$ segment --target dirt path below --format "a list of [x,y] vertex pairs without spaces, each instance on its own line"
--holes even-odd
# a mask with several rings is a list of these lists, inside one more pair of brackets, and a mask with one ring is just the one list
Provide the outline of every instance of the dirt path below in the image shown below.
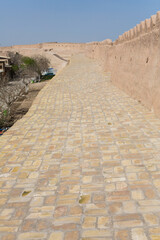
[[27,94],[20,97],[14,102],[12,103],[11,110],[11,118],[9,122],[8,122],[6,127],[11,127],[16,121],[20,119],[27,113],[31,106],[35,98],[38,95],[39,91],[51,80],[49,80],[41,82],[32,84],[29,85],[29,92]]

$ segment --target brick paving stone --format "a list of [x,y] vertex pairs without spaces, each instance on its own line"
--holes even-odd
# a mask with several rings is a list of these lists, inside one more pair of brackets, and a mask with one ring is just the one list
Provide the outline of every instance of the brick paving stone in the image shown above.
[[56,240],[54,239],[59,240],[63,240],[63,232],[55,232],[51,233],[51,234],[49,238],[49,240]]
[[70,231],[72,232],[68,232],[65,234],[65,238],[63,239],[67,240],[74,239],[74,240],[78,240],[79,238],[79,232],[77,231]]
[[4,237],[3,235],[1,239],[4,240],[16,240],[16,236],[12,234],[5,234]]
[[81,55],[72,57],[70,64],[41,90],[27,114],[5,133],[0,139],[0,239],[5,240],[41,239],[58,240],[98,240],[102,239],[109,240],[160,240],[160,124],[160,120],[156,118],[152,112],[114,86],[110,79],[110,74],[104,73],[96,62]]

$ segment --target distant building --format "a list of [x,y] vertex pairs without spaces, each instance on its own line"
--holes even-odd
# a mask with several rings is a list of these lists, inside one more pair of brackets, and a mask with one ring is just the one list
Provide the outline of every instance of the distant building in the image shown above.
[[0,56],[0,77],[2,77],[10,70],[11,66],[10,67],[9,62],[10,58],[5,56]]

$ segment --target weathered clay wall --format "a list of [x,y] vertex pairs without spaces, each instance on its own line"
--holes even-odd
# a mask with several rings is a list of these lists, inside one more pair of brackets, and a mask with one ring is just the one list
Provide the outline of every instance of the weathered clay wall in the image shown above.
[[27,51],[34,50],[38,52],[40,50],[49,51],[63,52],[63,53],[71,55],[75,53],[82,52],[84,49],[86,44],[70,43],[39,43],[41,44],[25,45],[16,45],[8,47],[0,47],[0,51]]
[[160,11],[157,14],[139,24],[133,29],[125,33],[121,36],[114,42],[112,46],[106,48],[106,46],[98,46],[99,50],[93,51],[89,53],[90,57],[98,59],[101,63],[105,71],[110,72],[112,77],[112,82],[128,94],[134,98],[142,102],[146,106],[150,109],[153,109],[156,114],[160,117]]
[[112,44],[111,40],[107,39],[107,40],[103,42],[99,42],[91,43],[86,44],[85,48],[85,52],[87,56],[93,59],[99,60],[98,61],[100,65],[101,65],[104,70],[105,68],[105,60],[109,50],[111,48]]

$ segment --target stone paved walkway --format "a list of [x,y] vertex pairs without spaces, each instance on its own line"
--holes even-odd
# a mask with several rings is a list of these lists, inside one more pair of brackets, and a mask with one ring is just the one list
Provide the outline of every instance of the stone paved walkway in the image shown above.
[[114,240],[147,240],[160,240],[160,121],[139,103],[129,97],[111,84],[109,76],[104,75],[96,63],[81,56],[77,56],[72,59],[71,63],[40,92],[29,112],[0,138],[0,188],[0,239],[5,240],[43,239],[56,240]]

